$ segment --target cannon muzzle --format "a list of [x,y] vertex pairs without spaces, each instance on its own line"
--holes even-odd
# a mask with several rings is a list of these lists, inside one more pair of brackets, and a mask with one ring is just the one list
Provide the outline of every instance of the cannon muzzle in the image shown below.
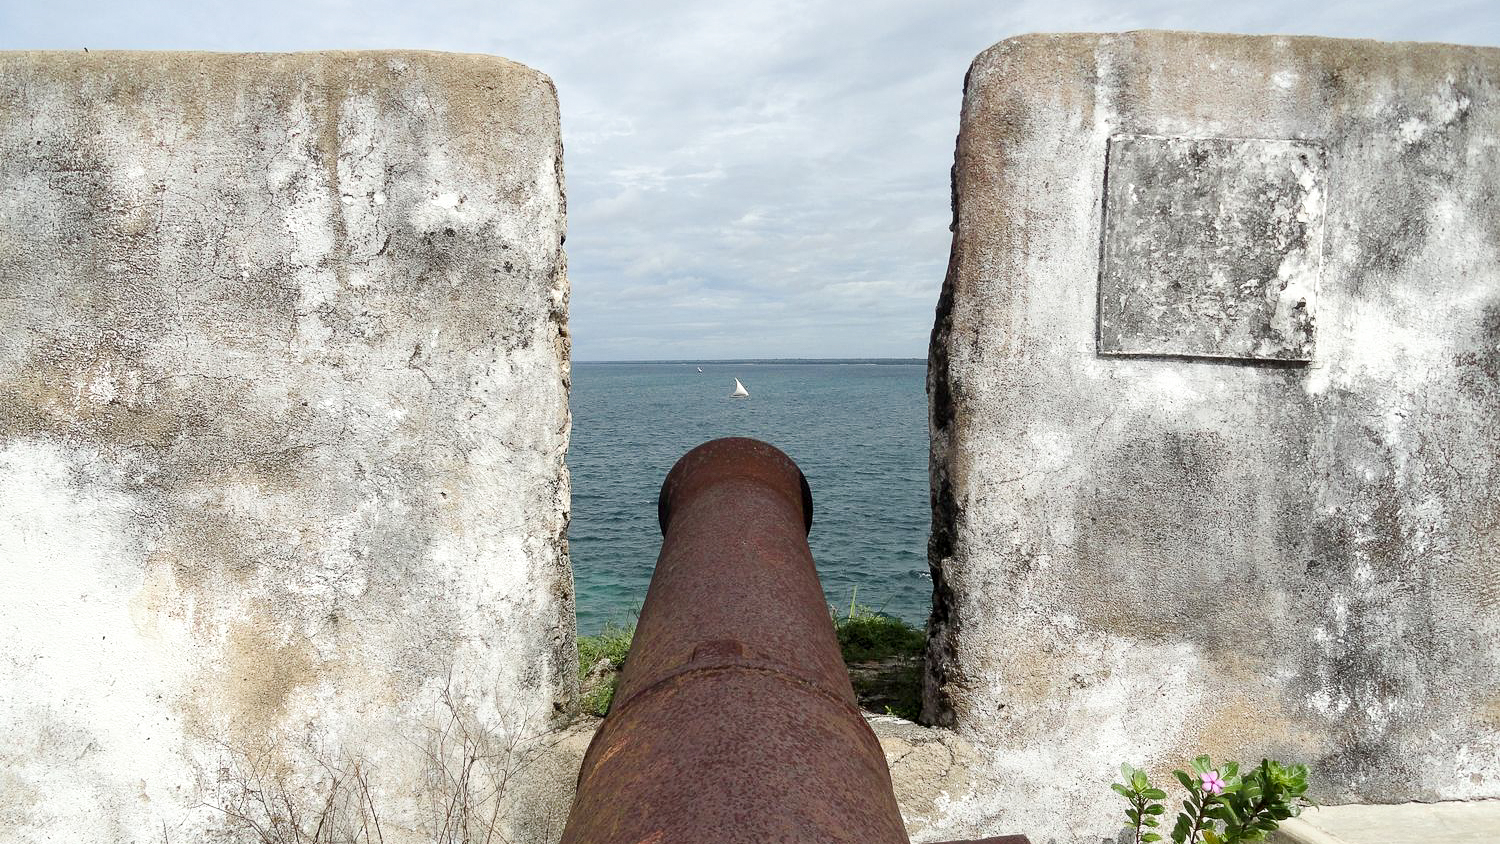
[[663,482],[658,505],[663,545],[611,709],[586,753],[562,844],[727,844],[731,842],[909,844],[882,749],[858,708],[807,541],[813,514],[809,485],[793,461],[773,446],[747,438],[726,438],[702,444],[681,458]]

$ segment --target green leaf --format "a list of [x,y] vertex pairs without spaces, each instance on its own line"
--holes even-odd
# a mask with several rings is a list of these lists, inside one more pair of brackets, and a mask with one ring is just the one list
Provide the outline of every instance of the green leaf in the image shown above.
[[1178,814],[1172,832],[1173,840],[1179,842],[1186,836],[1192,825],[1191,820],[1185,812]]
[[1166,791],[1155,787],[1146,789],[1141,792],[1141,796],[1149,800],[1161,800],[1166,798]]
[[1128,782],[1131,780],[1134,769],[1129,763],[1122,763],[1120,766],[1120,771],[1123,779]]
[[1150,804],[1145,807],[1145,813],[1152,815],[1159,815],[1165,813],[1165,806],[1161,804]]
[[1222,840],[1212,829],[1205,829],[1203,832],[1204,841],[1208,844],[1221,844]]
[[1131,784],[1137,792],[1142,791],[1149,787],[1147,775],[1142,771],[1138,770],[1134,772],[1131,780]]
[[1181,784],[1185,788],[1191,791],[1194,790],[1191,779],[1189,777],[1186,773],[1180,770],[1174,770],[1173,775]]
[[1124,785],[1117,783],[1112,783],[1111,788],[1118,793],[1128,799],[1132,798],[1132,794]]
[[1144,842],[1154,842],[1162,840],[1162,836],[1154,832],[1152,833],[1145,833],[1141,839]]
[[1195,772],[1200,773],[1205,773],[1211,769],[1211,761],[1209,755],[1200,755],[1193,760],[1192,765]]
[[1140,821],[1140,815],[1138,811],[1132,808],[1126,811],[1126,815],[1132,824],[1138,824]]

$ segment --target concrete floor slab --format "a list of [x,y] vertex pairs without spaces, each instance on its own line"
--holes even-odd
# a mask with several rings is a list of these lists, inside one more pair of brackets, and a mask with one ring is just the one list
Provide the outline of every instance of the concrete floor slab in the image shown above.
[[1298,818],[1287,821],[1269,840],[1281,844],[1495,844],[1500,841],[1500,800],[1376,805],[1348,804],[1309,809]]

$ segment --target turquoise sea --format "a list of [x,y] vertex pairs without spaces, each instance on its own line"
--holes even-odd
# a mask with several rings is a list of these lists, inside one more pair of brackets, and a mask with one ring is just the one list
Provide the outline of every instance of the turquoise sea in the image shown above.
[[[926,622],[932,597],[925,548],[930,524],[927,464],[928,444],[923,361],[769,361],[763,362],[575,363],[572,384],[573,439],[568,459],[572,475],[571,557],[575,575],[579,634],[594,634],[611,622],[629,622],[642,602],[661,543],[655,508],[661,482],[679,457],[698,444],[722,436],[751,436],[774,444],[796,460],[809,481],[814,501],[814,524],[809,540],[829,602],[846,608],[857,586],[859,603],[919,624]],[[737,376],[751,393],[748,399],[729,398]]]

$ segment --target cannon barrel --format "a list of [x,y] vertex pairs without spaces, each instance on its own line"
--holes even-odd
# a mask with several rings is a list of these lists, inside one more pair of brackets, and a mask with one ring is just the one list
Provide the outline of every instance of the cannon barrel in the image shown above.
[[665,479],[657,506],[664,542],[610,712],[592,740],[579,775],[577,794],[562,839],[563,844],[728,844],[734,842],[909,844],[882,749],[858,708],[807,541],[812,522],[812,499],[806,480],[794,462],[775,447],[753,439],[729,438],[704,443],[681,458]]

